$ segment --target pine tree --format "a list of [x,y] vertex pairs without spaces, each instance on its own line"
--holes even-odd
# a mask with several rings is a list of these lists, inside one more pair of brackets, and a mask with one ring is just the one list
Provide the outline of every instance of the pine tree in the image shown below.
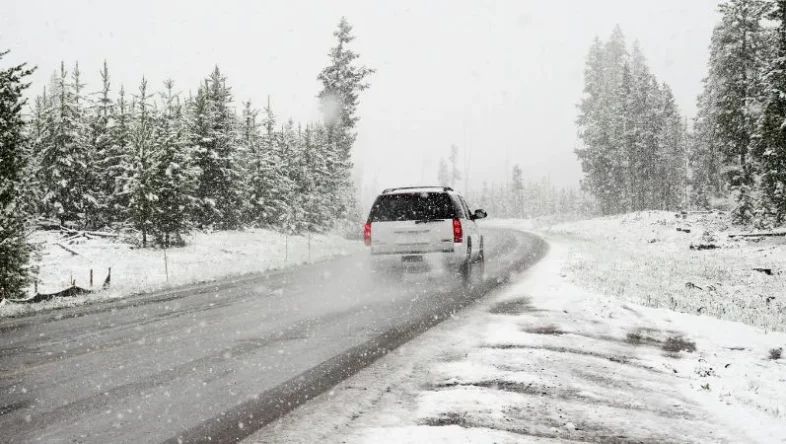
[[757,74],[764,66],[763,55],[766,48],[766,33],[761,22],[769,4],[764,0],[730,0],[720,5],[719,9],[723,16],[713,36],[709,67],[712,86],[716,88],[712,93],[718,110],[713,114],[718,144],[727,164],[727,180],[738,204],[733,213],[737,222],[748,222],[753,215],[754,169],[750,153],[755,126],[762,100],[763,89]]
[[660,193],[659,199],[661,204],[661,208],[665,210],[676,210],[681,208],[685,202],[685,191],[687,183],[687,141],[685,125],[678,111],[674,96],[670,88],[664,84],[662,88],[663,94],[662,108],[661,112],[662,126],[658,139],[659,150],[661,153],[659,165],[660,169],[660,179],[656,184],[655,191]]
[[236,134],[236,117],[231,107],[232,99],[231,90],[226,84],[226,80],[217,65],[204,85],[200,87],[194,103],[191,130],[191,141],[194,146],[195,165],[198,169],[197,190],[196,195],[200,202],[196,212],[196,222],[203,227],[213,227],[223,229],[233,229],[239,227],[242,208],[242,201],[239,188],[241,184],[240,157]]
[[282,129],[278,140],[277,155],[281,161],[281,165],[285,173],[282,178],[282,185],[279,189],[286,202],[284,209],[278,216],[276,223],[281,230],[290,235],[301,231],[301,224],[305,218],[304,209],[298,195],[301,154],[299,150],[297,137],[294,128],[294,122],[290,119]]
[[51,119],[49,111],[51,110],[50,100],[45,86],[41,95],[35,97],[32,111],[26,130],[26,148],[24,154],[26,161],[22,176],[28,198],[22,201],[22,207],[25,213],[33,215],[40,215],[46,212],[41,202],[43,194],[39,180],[40,176],[40,168],[42,151],[48,139]]
[[584,72],[584,78],[585,84],[582,98],[578,106],[579,112],[576,123],[579,128],[579,136],[585,146],[578,148],[575,152],[581,163],[585,178],[584,183],[588,190],[598,196],[604,205],[604,213],[611,212],[610,205],[606,204],[608,200],[607,179],[606,175],[609,168],[610,161],[602,148],[605,144],[606,132],[598,117],[603,106],[605,78],[603,64],[603,47],[600,39],[596,37],[589,51]]
[[723,175],[724,165],[723,153],[721,152],[716,122],[719,108],[716,102],[717,78],[708,75],[703,81],[703,90],[697,100],[697,114],[694,120],[693,131],[690,137],[690,151],[689,158],[691,174],[691,205],[709,210],[711,201],[725,195],[727,191]]
[[[624,187],[624,201],[620,203],[627,211],[641,209],[641,202],[639,190],[643,187],[644,181],[640,174],[641,166],[641,124],[643,108],[636,91],[636,80],[630,63],[626,62],[623,67],[620,87],[617,92],[615,103],[619,104],[621,111],[620,119],[622,126],[621,144],[625,182]],[[634,55],[638,48],[634,47]]]
[[[24,197],[23,192],[23,173],[26,167],[24,123],[22,111],[25,104],[24,91],[28,86],[23,79],[34,72],[24,64],[0,70],[0,299],[20,296],[29,282],[28,263],[31,250],[26,238],[26,223],[28,215],[22,210]],[[0,52],[0,61],[7,55],[8,51]]]
[[329,213],[330,204],[325,186],[329,173],[321,148],[325,140],[325,129],[309,125],[304,130],[301,141],[302,147],[304,172],[300,190],[303,200],[301,204],[305,210],[306,223],[304,229],[311,231],[321,231],[329,227],[330,211]]
[[280,134],[275,131],[276,123],[276,118],[269,101],[264,110],[265,116],[262,122],[263,134],[251,153],[249,176],[249,203],[250,219],[258,225],[273,228],[278,227],[278,217],[288,211],[285,198],[289,190],[288,177],[285,173],[278,152]]
[[90,136],[90,129],[88,119],[88,113],[90,106],[90,101],[84,95],[85,84],[81,81],[81,75],[78,62],[76,62],[72,71],[72,82],[75,116],[77,144],[81,147],[84,153],[85,159],[84,175],[83,180],[86,193],[83,197],[85,202],[84,210],[83,225],[89,227],[93,227],[98,223],[96,211],[100,205],[97,196],[97,178],[95,170],[95,149]]
[[774,55],[763,79],[766,86],[766,100],[763,113],[759,123],[761,138],[757,145],[755,154],[761,164],[762,174],[761,180],[763,189],[762,204],[766,215],[777,225],[783,225],[786,221],[786,0],[777,0],[773,9],[767,17],[777,23],[777,27],[774,45]]
[[114,192],[113,176],[109,167],[112,163],[112,131],[114,112],[114,104],[110,96],[111,85],[107,63],[105,60],[100,73],[102,84],[90,121],[90,143],[93,154],[93,182],[90,187],[96,191],[97,209],[96,221],[97,225],[106,225],[112,221],[110,208],[112,196]]
[[239,123],[239,150],[241,151],[242,161],[244,167],[243,184],[242,189],[244,194],[243,196],[242,219],[244,224],[252,224],[256,222],[256,213],[252,201],[254,192],[252,179],[259,166],[256,162],[258,158],[257,152],[260,148],[261,140],[260,125],[257,119],[259,114],[259,110],[254,108],[250,100],[243,103],[243,108],[241,117]]
[[576,151],[586,175],[585,186],[600,200],[604,215],[627,210],[630,202],[628,178],[629,174],[629,167],[626,161],[626,147],[625,143],[626,129],[624,123],[624,98],[619,94],[623,79],[627,57],[624,37],[619,27],[616,27],[609,41],[604,44],[596,38],[592,45],[586,62],[584,95],[579,106],[579,115],[577,121],[580,137],[585,145]]
[[636,44],[633,50],[631,61],[631,70],[632,86],[627,99],[628,105],[625,110],[626,114],[632,117],[631,127],[625,129],[633,134],[627,137],[629,153],[629,174],[633,181],[630,210],[638,211],[649,209],[662,209],[660,198],[659,186],[664,173],[662,167],[664,160],[658,141],[662,128],[662,93],[656,80],[650,72],[643,55]]
[[63,225],[68,224],[82,227],[86,224],[86,216],[95,201],[91,194],[89,178],[90,151],[83,137],[77,89],[67,81],[68,77],[62,62],[55,92],[56,98],[52,115],[51,134],[42,151],[40,174],[44,195],[43,199],[50,213],[58,218]]
[[128,198],[128,206],[126,212],[126,220],[142,234],[142,248],[147,246],[148,236],[152,231],[154,205],[158,199],[155,188],[154,176],[155,172],[153,161],[155,153],[153,144],[156,138],[155,113],[150,101],[150,96],[147,90],[147,80],[143,77],[139,87],[139,92],[135,99],[135,104],[138,108],[130,129],[130,151],[128,159],[129,164],[125,168],[126,175],[120,178],[122,185],[122,193]]
[[114,107],[110,108],[110,119],[113,123],[109,130],[109,145],[99,157],[98,168],[102,177],[101,184],[105,196],[104,211],[108,222],[113,223],[126,222],[126,211],[129,205],[129,194],[123,189],[131,173],[132,155],[133,149],[131,143],[131,132],[134,116],[134,107],[126,99],[125,87],[121,85],[119,92],[119,97]]
[[332,173],[332,179],[328,185],[329,191],[333,196],[335,218],[347,218],[353,205],[354,188],[351,181],[351,149],[356,137],[354,130],[359,118],[357,114],[360,93],[369,87],[367,79],[375,70],[357,64],[358,54],[347,48],[354,38],[351,34],[352,28],[343,16],[334,35],[338,41],[329,53],[330,64],[321,71],[317,78],[322,84],[323,88],[319,94],[320,103],[327,135],[326,152],[329,169]]
[[[626,63],[629,59],[625,38],[621,28],[617,25],[603,48],[603,100],[599,115],[600,123],[604,128],[605,137],[604,156],[608,163],[605,188],[612,200],[608,203],[611,210],[615,213],[631,211],[634,197],[630,195],[630,183],[631,165],[627,162],[625,141],[626,131],[623,111],[626,98],[620,94]],[[635,81],[637,58],[635,45],[632,69]]]
[[152,200],[151,226],[156,235],[157,243],[165,248],[183,243],[182,236],[189,228],[189,215],[195,200],[193,193],[193,172],[190,166],[184,127],[182,117],[182,109],[179,99],[174,92],[174,83],[171,79],[164,82],[165,91],[162,95],[164,100],[163,111],[156,119],[156,130],[153,137],[152,188],[156,198]]

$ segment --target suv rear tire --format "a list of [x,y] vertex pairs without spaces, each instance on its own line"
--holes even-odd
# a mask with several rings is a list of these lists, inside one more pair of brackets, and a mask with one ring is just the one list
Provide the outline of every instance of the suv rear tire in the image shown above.
[[470,240],[468,240],[466,257],[460,266],[460,273],[465,282],[469,282],[471,278],[472,272],[472,245]]

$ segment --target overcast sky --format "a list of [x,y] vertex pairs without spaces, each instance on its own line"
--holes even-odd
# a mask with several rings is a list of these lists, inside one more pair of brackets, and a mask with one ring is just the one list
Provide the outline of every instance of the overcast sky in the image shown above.
[[0,48],[12,49],[11,61],[27,61],[39,67],[32,87],[38,92],[61,61],[78,62],[91,89],[98,89],[98,71],[104,58],[108,60],[114,86],[135,90],[143,73],[155,87],[170,76],[184,93],[194,88],[216,63],[225,72],[238,102],[249,99],[261,106],[270,94],[277,116],[305,122],[319,119],[315,97],[320,88],[315,75],[328,63],[327,52],[334,43],[332,33],[341,15],[346,16],[354,28],[354,47],[365,64],[378,70],[361,99],[359,135],[354,158],[366,185],[387,186],[436,182],[437,163],[453,143],[470,156],[470,187],[508,178],[511,164],[521,163],[526,176],[535,180],[547,175],[557,185],[576,185],[582,173],[573,153],[577,141],[574,120],[583,85],[584,58],[594,36],[607,37],[616,23],[621,26],[629,42],[638,39],[655,75],[672,86],[683,113],[692,118],[705,69],[711,30],[717,19],[717,0],[645,0],[379,1],[152,1],[71,0],[67,1],[5,0],[0,22]]

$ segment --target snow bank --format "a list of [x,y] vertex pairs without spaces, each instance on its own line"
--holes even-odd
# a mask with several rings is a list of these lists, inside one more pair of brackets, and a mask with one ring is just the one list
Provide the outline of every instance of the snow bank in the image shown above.
[[[180,285],[209,281],[221,278],[265,271],[321,260],[332,256],[350,254],[364,249],[361,242],[347,240],[334,234],[303,236],[285,236],[272,230],[251,229],[244,231],[196,232],[187,240],[187,246],[165,250],[136,248],[129,244],[108,239],[77,239],[64,245],[76,255],[57,245],[64,240],[55,232],[35,232],[32,242],[41,246],[40,258],[34,265],[40,267],[38,289],[40,293],[52,293],[68,288],[72,279],[78,287],[100,290],[93,294],[32,304],[23,304],[6,302],[0,303],[0,317],[17,315],[54,308],[78,305],[99,300],[118,298],[135,293],[160,290]],[[108,290],[100,289],[109,272],[111,267],[111,283]],[[90,286],[90,270],[93,270],[93,287]]]

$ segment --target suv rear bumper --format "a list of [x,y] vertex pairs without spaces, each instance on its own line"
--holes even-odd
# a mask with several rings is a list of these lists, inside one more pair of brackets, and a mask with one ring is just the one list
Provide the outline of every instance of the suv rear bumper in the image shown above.
[[384,266],[385,265],[395,266],[411,260],[417,257],[422,257],[424,263],[435,265],[440,264],[450,266],[463,264],[466,260],[466,248],[464,244],[455,244],[451,243],[449,248],[442,251],[426,251],[409,248],[402,248],[392,251],[389,249],[375,249],[372,245],[371,252],[371,259],[375,264]]
[[374,256],[397,255],[414,255],[437,254],[451,254],[458,250],[455,245],[461,246],[458,244],[448,243],[440,249],[428,248],[423,248],[416,245],[401,245],[371,246],[371,254]]

